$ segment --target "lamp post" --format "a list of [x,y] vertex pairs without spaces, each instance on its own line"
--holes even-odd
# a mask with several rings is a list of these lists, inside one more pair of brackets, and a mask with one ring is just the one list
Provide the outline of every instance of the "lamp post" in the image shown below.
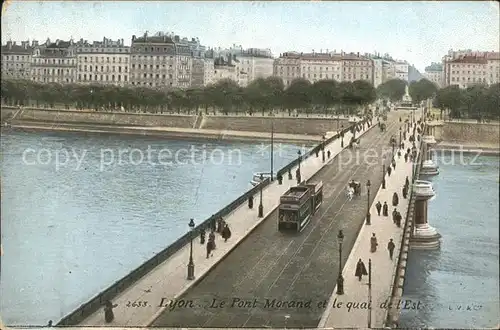
[[325,137],[323,134],[322,141],[322,161],[324,164],[325,160]]
[[337,295],[343,295],[344,293],[344,279],[342,275],[342,245],[344,237],[343,232],[344,231],[340,230],[337,236],[339,243],[339,268],[337,280]]
[[195,226],[194,220],[192,217],[188,225],[190,229],[190,256],[188,266],[188,272],[187,279],[190,280],[194,280],[195,278],[194,274],[195,268],[195,266],[193,260],[193,230]]
[[366,225],[371,225],[371,221],[370,206],[370,191],[371,183],[369,179],[366,184],[367,190],[367,204],[366,221]]
[[372,290],[371,286],[372,282],[371,283],[372,278],[371,273],[372,275],[371,268],[372,270],[371,263],[371,259],[369,259],[368,276],[368,303],[369,301],[368,308],[368,326],[369,330],[371,328],[372,310],[371,306],[372,300]]
[[382,189],[386,189],[385,174],[386,176],[385,165],[386,159],[384,154],[383,159],[382,170],[383,174],[382,185]]
[[297,180],[297,184],[300,184],[301,180],[301,162],[302,158],[301,156],[301,152],[299,149],[297,153],[298,155],[298,166],[296,178]]
[[341,139],[341,148],[345,147],[344,146],[344,142],[343,139],[344,135],[344,131],[343,133],[344,127],[342,123],[341,128],[341,133],[340,131]]
[[263,183],[264,177],[263,179],[263,175],[261,172],[260,179],[260,201],[258,209],[258,217],[261,218],[263,217],[263,193],[262,186],[263,188]]

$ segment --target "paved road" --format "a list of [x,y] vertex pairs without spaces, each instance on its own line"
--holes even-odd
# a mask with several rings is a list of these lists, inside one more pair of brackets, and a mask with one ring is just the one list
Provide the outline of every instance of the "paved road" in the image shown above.
[[[344,230],[343,265],[346,260],[364,220],[367,204],[366,188],[364,184],[367,179],[371,180],[373,193],[377,191],[382,179],[382,171],[381,160],[374,160],[374,155],[381,155],[382,150],[388,151],[390,134],[398,134],[400,113],[389,113],[388,131],[382,134],[378,128],[372,129],[361,138],[361,146],[355,156],[351,150],[345,150],[312,179],[324,181],[324,201],[322,206],[302,233],[295,235],[283,234],[277,231],[277,211],[272,214],[222,262],[182,298],[193,303],[193,307],[168,309],[154,321],[153,326],[170,327],[316,327],[324,310],[324,306],[319,306],[323,301],[327,302],[334,288],[338,271],[338,246],[336,236],[340,228]],[[363,182],[363,193],[348,203],[345,196],[345,187],[351,178]],[[277,307],[278,301],[302,303],[302,307],[288,306]],[[265,304],[276,299],[276,306]],[[236,298],[241,305],[232,304]],[[364,154],[367,149],[372,149],[372,153]],[[219,302],[225,302],[225,306],[220,307]],[[366,159],[371,157],[371,164]],[[212,304],[215,298],[217,304]]]

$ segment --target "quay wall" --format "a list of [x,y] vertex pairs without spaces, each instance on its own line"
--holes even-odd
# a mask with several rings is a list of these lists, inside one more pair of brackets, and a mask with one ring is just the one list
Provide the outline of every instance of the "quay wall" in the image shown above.
[[250,131],[255,132],[271,132],[271,125],[273,125],[275,133],[295,134],[322,135],[327,132],[336,131],[340,131],[342,125],[348,127],[348,119],[322,118],[309,118],[299,117],[301,118],[287,117],[237,116],[205,116],[199,128],[205,129],[220,130]]
[[454,144],[459,145],[489,148],[499,148],[500,134],[500,123],[484,123],[462,122],[444,122],[440,125],[429,126],[429,133],[433,135],[438,142],[443,145],[452,145]]
[[[271,122],[274,123],[274,133],[321,136],[328,132],[340,131],[342,126],[347,127],[350,120],[343,118],[334,118],[280,117],[211,115],[207,116],[172,114],[156,114],[75,110],[50,109],[32,108],[26,107],[15,118],[15,124],[50,123],[84,125],[94,125],[98,127],[104,125],[112,125],[118,127],[168,127],[177,128],[215,130],[220,131],[271,132]],[[2,120],[9,120],[18,109],[14,107],[2,106]]]
[[[185,245],[189,244],[191,237],[198,237],[202,228],[206,228],[214,218],[225,217],[247,201],[249,197],[255,195],[256,193],[270,184],[271,180],[268,178],[258,185],[252,188],[216,213],[195,227],[191,233],[187,233],[179,238],[179,239],[151,258],[122,278],[117,281],[108,288],[101,292],[67,316],[58,322],[56,326],[69,326],[78,324],[102,307],[105,302],[114,298],[131,286],[159,265],[165,261]],[[326,140],[326,144],[330,143],[354,128],[355,125],[348,127]],[[321,149],[321,142],[303,155],[303,160],[311,156],[315,155],[316,151]],[[281,169],[276,173],[287,173],[289,169],[297,165],[299,159],[296,159]]]

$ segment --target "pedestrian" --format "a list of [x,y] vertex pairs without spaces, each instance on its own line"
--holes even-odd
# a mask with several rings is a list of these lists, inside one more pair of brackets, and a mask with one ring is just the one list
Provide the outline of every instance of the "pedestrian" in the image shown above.
[[222,217],[220,216],[217,221],[217,231],[218,233],[222,233],[222,229],[224,228],[224,223],[225,223]]
[[398,207],[399,202],[399,198],[397,193],[395,192],[394,192],[392,200],[392,205],[396,207],[397,205]]
[[398,159],[402,158],[401,157],[401,152],[402,151],[398,150],[397,155],[398,155]]
[[296,173],[296,177],[297,183],[298,185],[301,181],[301,174],[299,169],[297,168]]
[[397,210],[395,207],[392,213],[392,217],[394,225],[396,222],[396,220]]
[[407,175],[405,181],[405,186],[408,187],[409,187],[409,182],[410,184],[409,179]]
[[370,239],[370,243],[371,249],[369,250],[373,253],[376,252],[377,246],[378,246],[377,239],[374,232],[373,234],[372,232],[372,237]]
[[401,226],[402,216],[399,211],[396,214],[396,224],[399,229]]
[[253,205],[254,199],[253,195],[252,195],[248,197],[248,205],[249,209],[253,209]]
[[387,247],[389,252],[390,259],[392,260],[393,258],[393,254],[395,247],[395,245],[392,238],[391,238],[389,242]]
[[327,157],[330,158],[331,154],[329,149],[327,152]]
[[291,180],[293,179],[292,172],[291,174],[291,170],[289,167],[288,172],[288,179]]
[[212,231],[215,231],[217,227],[216,228],[216,223],[217,223],[216,219],[214,215],[211,216],[211,220],[210,222]]
[[357,264],[355,272],[355,276],[358,277],[359,281],[361,281],[363,275],[368,275],[368,273],[364,264],[360,258]]
[[389,177],[390,177],[392,170],[391,166],[388,166],[387,171]]
[[111,323],[114,319],[114,317],[113,308],[117,307],[117,304],[114,304],[114,306],[110,300],[107,300],[105,303],[104,311],[106,324],[107,323]]
[[228,225],[226,223],[222,231],[222,237],[223,237],[225,242],[227,242],[227,241],[231,236],[231,230],[230,230]]
[[407,197],[408,188],[405,184],[405,186],[403,186],[402,191],[402,195],[405,200]]
[[404,156],[405,162],[406,164],[408,161],[408,155],[406,152]]
[[[283,177],[281,173],[278,173],[277,176],[278,183],[281,185],[283,180]],[[253,197],[252,198],[253,200]]]
[[384,202],[383,207],[383,212],[382,210],[383,216],[386,216],[387,218],[388,214],[388,207],[387,202]]
[[216,232],[212,231],[211,232],[209,235],[209,241],[212,241],[212,250],[215,250],[216,248],[215,237],[215,233]]
[[411,151],[411,149],[409,148],[407,148],[407,154],[410,155]]
[[381,212],[382,207],[382,203],[381,205],[380,201],[378,201],[375,206],[376,206],[376,209],[377,211],[379,217]]
[[206,232],[204,228],[202,227],[200,231],[200,244],[203,244],[201,245],[205,244]]

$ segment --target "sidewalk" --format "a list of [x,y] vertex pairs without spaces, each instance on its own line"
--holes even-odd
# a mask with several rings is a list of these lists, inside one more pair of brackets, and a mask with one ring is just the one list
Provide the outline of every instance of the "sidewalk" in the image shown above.
[[[368,305],[368,276],[363,276],[361,283],[355,275],[356,266],[359,259],[363,261],[368,272],[370,258],[372,261],[372,299],[371,328],[383,328],[387,309],[381,308],[382,303],[391,296],[390,288],[393,281],[393,274],[398,261],[398,257],[404,232],[403,232],[409,200],[402,197],[402,188],[408,175],[411,184],[412,162],[405,163],[403,150],[401,158],[398,158],[396,150],[396,168],[392,172],[390,177],[386,175],[386,190],[380,187],[370,208],[371,220],[371,225],[363,225],[342,272],[344,279],[344,295],[338,296],[335,288],[325,311],[318,326],[320,328],[367,328],[369,311],[366,306]],[[392,216],[392,198],[395,191],[398,195],[399,201],[397,209],[403,217],[400,229],[393,223]],[[389,217],[378,216],[375,205],[379,201],[383,204],[385,200],[389,207]],[[376,253],[370,253],[370,239],[372,232],[376,234],[378,245]],[[390,259],[387,245],[391,237],[396,245],[393,256],[393,260]],[[333,308],[334,301],[337,304],[342,301],[342,306],[338,308]],[[412,145],[409,141],[404,140],[405,148]],[[350,301],[351,311],[346,307]],[[417,150],[420,144],[416,142]]]
[[[151,323],[164,311],[166,307],[159,307],[163,297],[163,306],[168,305],[169,301],[177,302],[175,300],[197,282],[187,280],[187,266],[189,259],[190,247],[188,243],[171,257],[114,299],[112,303],[118,306],[114,308],[115,320],[108,326],[147,326]],[[282,186],[275,181],[263,190],[263,196],[264,218],[258,218],[258,207],[261,193],[254,194],[254,209],[249,209],[247,203],[243,204],[224,219],[231,229],[232,235],[228,242],[224,243],[220,235],[216,235],[216,248],[212,258],[206,259],[206,246],[200,244],[199,236],[193,240],[193,258],[195,266],[195,277],[200,278],[219,262],[233,249],[279,205],[279,197],[292,186],[296,184],[295,176],[290,181],[285,174]],[[319,157],[312,156],[302,161],[301,166],[302,180],[307,180],[328,163],[328,158],[323,164],[321,153]],[[102,308],[79,324],[81,326],[96,326],[104,324],[104,314]],[[339,138],[326,146],[325,150],[331,150],[331,159],[342,151]],[[353,133],[344,134],[344,146],[346,146]],[[142,302],[140,307],[130,307],[135,302]],[[367,130],[357,133],[357,137],[364,134]],[[296,173],[294,168],[291,173]]]

